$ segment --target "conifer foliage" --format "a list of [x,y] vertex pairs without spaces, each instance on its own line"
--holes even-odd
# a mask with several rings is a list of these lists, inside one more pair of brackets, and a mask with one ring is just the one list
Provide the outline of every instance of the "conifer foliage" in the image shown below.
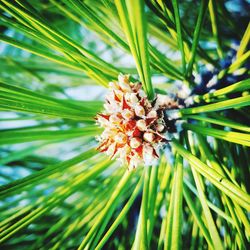
[[0,213],[0,249],[181,249],[248,249],[250,238],[250,115],[249,42],[250,38],[249,1],[219,0],[181,1],[130,0],[0,0]]

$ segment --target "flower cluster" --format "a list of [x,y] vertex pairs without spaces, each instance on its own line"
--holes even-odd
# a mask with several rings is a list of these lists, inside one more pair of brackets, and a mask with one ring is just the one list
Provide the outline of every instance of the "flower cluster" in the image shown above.
[[101,142],[98,148],[101,152],[105,152],[112,158],[116,158],[121,159],[122,163],[127,164],[130,168],[134,168],[141,164],[152,164],[153,160],[158,158],[158,150],[167,140],[163,134],[168,128],[165,122],[163,110],[166,108],[166,100],[162,101],[159,95],[152,103],[148,100],[142,88],[141,83],[131,83],[128,75],[122,75],[120,74],[118,78],[118,82],[110,82],[110,87],[111,89],[106,97],[106,101],[104,105],[105,111],[97,115],[96,120],[99,125],[104,128],[103,133],[96,139]]

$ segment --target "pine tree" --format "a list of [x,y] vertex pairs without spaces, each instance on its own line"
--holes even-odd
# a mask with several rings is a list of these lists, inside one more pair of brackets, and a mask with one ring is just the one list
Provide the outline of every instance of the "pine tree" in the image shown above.
[[[247,1],[209,0],[192,1],[118,0],[59,0],[0,0],[0,145],[0,249],[201,249],[248,249],[250,237],[250,167],[250,122],[249,109],[250,103],[249,52],[250,27],[248,16],[250,7]],[[118,119],[122,125],[124,118],[129,125],[133,122],[133,137],[117,133],[103,135],[107,123],[113,113],[109,95],[113,95],[113,103],[127,111]],[[128,153],[118,148],[119,140],[129,149]],[[134,154],[141,158],[135,163],[131,163]],[[149,151],[143,149],[140,145],[149,145]],[[144,110],[135,110],[139,103]],[[119,162],[122,154],[125,162]],[[109,105],[105,112],[104,103]],[[162,97],[164,105],[159,104]],[[127,103],[126,98],[132,101]]]

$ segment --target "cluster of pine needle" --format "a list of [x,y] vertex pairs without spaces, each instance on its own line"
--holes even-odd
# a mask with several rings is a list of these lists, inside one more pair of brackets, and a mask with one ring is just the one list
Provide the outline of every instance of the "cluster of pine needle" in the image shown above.
[[[0,202],[0,249],[137,249],[248,249],[250,237],[250,126],[249,106],[250,101],[249,56],[250,25],[248,21],[249,6],[248,1],[214,0],[186,1],[175,0],[167,1],[145,0],[0,0]],[[160,153],[157,166],[141,165],[129,172],[127,167],[97,151],[98,144],[95,138],[103,132],[95,123],[95,116],[103,110],[104,99],[109,82],[115,81],[120,73],[130,75],[134,82],[140,81],[149,101],[153,101],[158,94],[171,96],[179,102],[181,108],[169,111],[178,127]]]

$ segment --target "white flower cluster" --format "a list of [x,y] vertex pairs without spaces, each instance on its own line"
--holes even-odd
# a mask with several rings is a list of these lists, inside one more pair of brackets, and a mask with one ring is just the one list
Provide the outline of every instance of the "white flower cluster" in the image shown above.
[[128,164],[129,169],[134,168],[141,164],[152,164],[153,160],[158,158],[158,150],[161,145],[167,141],[163,134],[167,129],[164,119],[162,99],[161,101],[159,97],[159,102],[155,101],[153,105],[147,98],[142,88],[141,83],[131,83],[128,75],[122,75],[120,74],[118,78],[118,82],[111,82],[109,83],[111,89],[106,97],[106,101],[104,105],[105,111],[96,117],[97,123],[105,129],[102,134],[97,138],[100,143],[98,148],[101,152],[105,152],[112,158],[117,158],[121,160],[123,164]]

